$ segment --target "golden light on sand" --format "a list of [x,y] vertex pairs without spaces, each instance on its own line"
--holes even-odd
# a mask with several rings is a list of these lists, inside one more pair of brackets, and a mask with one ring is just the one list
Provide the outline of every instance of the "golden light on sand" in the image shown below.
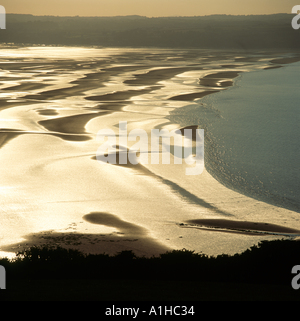
[[[173,113],[178,113],[183,106],[199,107],[198,99],[230,88],[241,73],[273,66],[270,62],[274,57],[263,56],[259,59],[253,59],[233,53],[224,55],[219,52],[152,49],[151,54],[145,49],[43,47],[4,49],[0,52],[4,61],[1,67],[4,71],[0,99],[0,143],[1,209],[9,214],[0,216],[1,224],[0,249],[8,252],[23,246],[42,244],[70,245],[83,251],[113,253],[129,248],[141,255],[153,255],[167,250],[184,248],[212,253],[241,251],[253,243],[253,236],[241,233],[218,233],[214,230],[181,225],[184,221],[205,218],[231,218],[238,216],[247,221],[247,213],[255,213],[253,220],[259,221],[263,213],[268,213],[269,222],[280,225],[282,217],[292,216],[290,211],[252,200],[223,186],[205,170],[200,176],[186,177],[186,167],[173,163],[156,165],[152,163],[122,166],[97,162],[96,154],[100,144],[96,137],[100,129],[110,129],[117,133],[119,121],[127,122],[128,132],[137,128],[143,129],[150,138],[152,128],[177,129],[181,126],[168,118]],[[215,111],[204,109],[205,115],[213,119],[218,116]],[[273,238],[269,234],[263,238]]]

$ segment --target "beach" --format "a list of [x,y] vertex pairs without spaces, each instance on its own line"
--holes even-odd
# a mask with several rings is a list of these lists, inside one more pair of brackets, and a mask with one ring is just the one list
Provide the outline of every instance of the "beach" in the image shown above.
[[[131,250],[138,256],[148,256],[157,255],[173,249],[186,249],[209,255],[230,254],[241,252],[262,240],[271,240],[281,238],[297,238],[300,234],[299,211],[251,197],[241,189],[235,189],[216,178],[206,167],[200,175],[186,175],[186,168],[194,166],[185,164],[175,164],[172,154],[170,164],[111,164],[98,161],[96,155],[101,143],[96,137],[99,130],[106,129],[113,130],[118,137],[119,121],[127,122],[128,132],[142,128],[149,136],[152,129],[172,129],[197,128],[201,124],[212,124],[223,115],[220,110],[206,107],[202,101],[235,87],[241,76],[247,73],[280,71],[299,60],[299,56],[267,52],[247,53],[230,51],[151,49],[98,48],[41,46],[35,47],[2,46],[0,60],[0,178],[1,203],[0,216],[0,256],[9,256],[29,246],[50,245],[77,249],[87,253],[103,253],[114,254],[123,250]],[[212,167],[212,142],[208,140],[205,144],[205,153]],[[128,151],[135,141],[127,141],[127,146],[116,146],[117,152]],[[204,131],[210,130],[210,126],[203,126]],[[184,115],[184,123],[178,120]],[[205,123],[200,121],[205,116]]]

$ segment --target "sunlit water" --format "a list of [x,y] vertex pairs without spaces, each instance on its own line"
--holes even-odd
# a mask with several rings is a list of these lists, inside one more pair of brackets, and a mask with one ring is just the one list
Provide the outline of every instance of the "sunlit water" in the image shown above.
[[[299,145],[300,133],[299,125],[300,117],[299,103],[300,99],[299,81],[300,63],[295,63],[279,69],[257,71],[242,74],[233,87],[225,91],[208,96],[202,99],[198,106],[188,106],[184,108],[189,124],[193,118],[200,128],[206,128],[206,167],[211,174],[225,185],[235,190],[263,201],[300,212],[300,173],[299,169],[300,157]],[[180,122],[184,125],[184,116]]]

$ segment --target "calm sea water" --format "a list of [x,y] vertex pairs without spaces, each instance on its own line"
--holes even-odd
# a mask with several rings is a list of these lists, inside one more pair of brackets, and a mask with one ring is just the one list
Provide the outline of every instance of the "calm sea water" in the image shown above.
[[237,80],[234,87],[206,97],[199,101],[199,106],[187,106],[181,123],[197,123],[200,128],[204,128],[206,136],[205,145],[205,161],[207,170],[219,181],[228,187],[259,200],[300,212],[299,181],[300,177],[299,166],[300,157],[299,148],[300,93],[299,86],[300,63],[294,63],[283,68],[268,70],[263,70],[242,74]]

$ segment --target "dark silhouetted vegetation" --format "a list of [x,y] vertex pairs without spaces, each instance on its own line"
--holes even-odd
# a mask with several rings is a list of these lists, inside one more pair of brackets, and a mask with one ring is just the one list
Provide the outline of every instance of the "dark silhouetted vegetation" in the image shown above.
[[94,17],[62,17],[7,14],[7,30],[0,30],[0,43],[64,45],[118,47],[145,47],[180,48],[237,49],[243,50],[260,49],[267,49],[296,50],[300,49],[300,32],[291,28],[291,21],[294,15],[288,14],[236,16],[226,15],[217,15],[197,17],[170,17],[150,18],[138,16]]
[[291,270],[294,265],[300,264],[300,242],[285,240],[264,241],[242,253],[233,255],[220,255],[214,258],[203,254],[198,254],[188,250],[176,250],[162,254],[158,257],[147,258],[143,257],[138,257],[131,251],[123,251],[113,256],[105,254],[84,254],[76,250],[61,248],[33,247],[18,253],[17,258],[13,260],[1,259],[0,264],[5,266],[10,279],[116,279],[165,280],[198,280],[214,282],[241,282],[261,284],[290,284],[291,278]]
[[16,259],[12,260],[4,259],[0,260],[0,265],[5,266],[7,274],[7,290],[0,292],[0,300],[64,300],[131,301],[174,301],[257,300],[300,300],[300,292],[292,288],[291,281],[294,276],[291,272],[293,266],[300,264],[300,242],[284,240],[264,241],[240,254],[211,257],[186,250],[175,250],[153,258],[138,257],[131,251],[123,251],[113,256],[105,254],[98,255],[84,254],[76,250],[61,248],[33,247],[19,253]]

